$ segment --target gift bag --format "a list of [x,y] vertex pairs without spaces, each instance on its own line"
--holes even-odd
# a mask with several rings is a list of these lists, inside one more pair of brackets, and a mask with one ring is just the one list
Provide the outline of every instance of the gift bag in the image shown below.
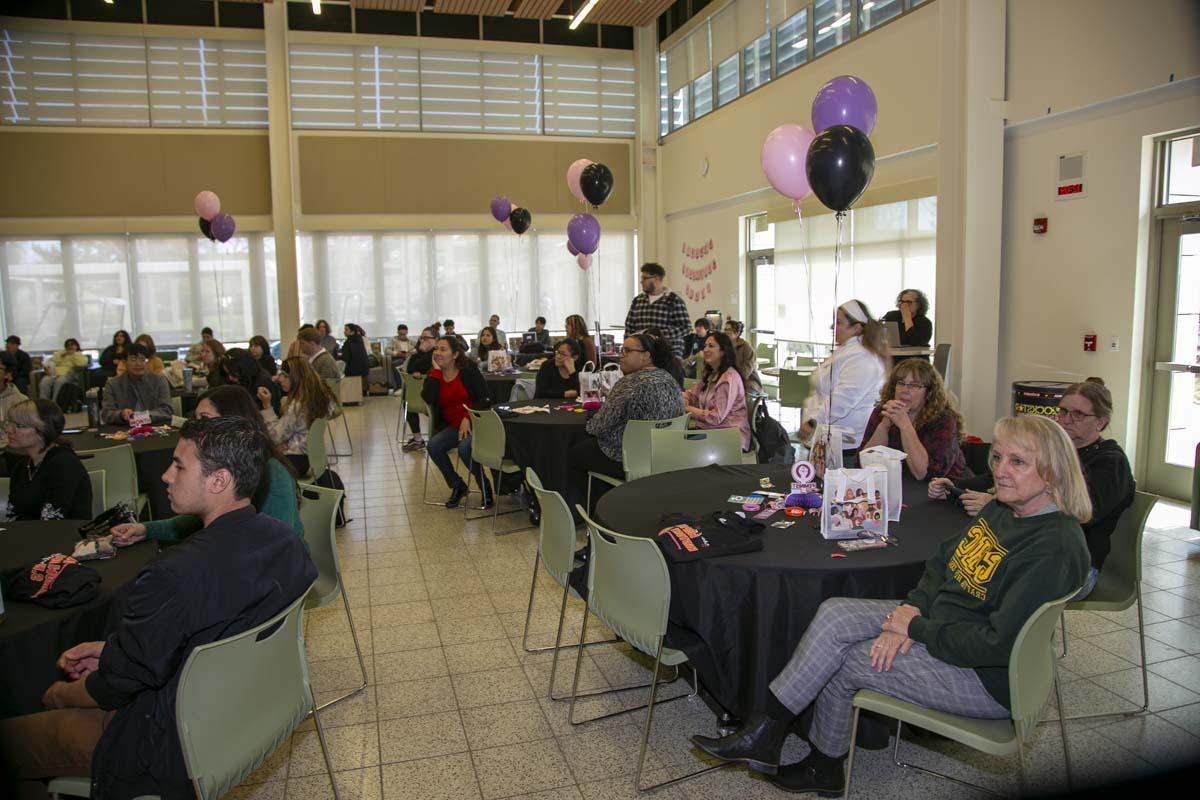
[[602,397],[607,396],[608,393],[623,376],[618,364],[610,363],[597,373],[600,393]]
[[827,470],[824,479],[824,493],[821,520],[821,533],[825,539],[856,539],[862,535],[881,536],[886,534],[888,521],[887,503],[888,478],[886,468],[873,467],[864,469],[841,469]]
[[820,423],[816,427],[812,440],[810,460],[824,471],[843,468],[843,450],[847,448],[854,448],[857,443],[854,439],[852,430],[842,426]]
[[887,510],[887,520],[892,521],[900,521],[902,502],[902,461],[907,457],[905,452],[881,445],[861,450],[859,456],[860,465],[864,468],[878,467],[887,471],[887,491],[885,495]]
[[594,399],[598,400],[600,396],[600,390],[599,381],[600,373],[596,371],[595,364],[591,361],[587,361],[578,373],[580,386],[580,398],[583,400]]
[[488,353],[487,371],[492,372],[501,372],[512,368],[512,360],[510,355],[504,350],[493,350]]

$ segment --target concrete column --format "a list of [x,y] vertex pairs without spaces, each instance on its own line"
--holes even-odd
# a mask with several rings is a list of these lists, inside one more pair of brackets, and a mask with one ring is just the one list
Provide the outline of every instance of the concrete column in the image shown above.
[[268,128],[273,228],[275,244],[280,336],[285,345],[290,342],[300,324],[300,319],[295,220],[297,201],[293,176],[293,151],[291,130],[288,67],[288,38],[285,2],[273,2],[263,4],[265,49],[267,67],[269,123]]
[[952,343],[949,385],[959,397],[969,432],[989,440],[993,419],[1005,413],[1007,389],[999,384],[1001,258],[1004,162],[1006,0],[941,0],[939,4],[942,26],[942,85],[939,149],[937,261],[938,292],[936,313],[937,341]]
[[640,262],[657,261],[666,251],[658,165],[659,98],[658,55],[656,26],[635,27],[635,55],[637,98],[636,113],[638,135],[635,140],[633,157],[634,207],[637,218]]

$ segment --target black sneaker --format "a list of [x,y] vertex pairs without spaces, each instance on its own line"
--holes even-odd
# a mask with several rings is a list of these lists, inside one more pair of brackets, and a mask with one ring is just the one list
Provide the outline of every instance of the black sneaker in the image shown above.
[[457,508],[468,493],[468,489],[465,484],[461,484],[453,489],[449,497],[445,503],[445,508],[450,509]]
[[767,779],[775,786],[788,792],[797,793],[815,792],[819,797],[841,797],[844,792],[844,769],[842,760],[834,761],[824,757],[815,757],[811,754],[800,762],[780,767],[776,775],[767,775]]

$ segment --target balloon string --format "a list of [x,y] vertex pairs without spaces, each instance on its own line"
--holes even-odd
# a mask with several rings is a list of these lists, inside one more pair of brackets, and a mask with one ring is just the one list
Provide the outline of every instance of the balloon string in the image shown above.
[[[825,451],[827,460],[831,452],[832,432],[832,397],[835,389],[834,374],[832,361],[834,349],[837,345],[836,336],[836,330],[838,307],[838,289],[841,267],[842,241],[845,215],[846,211],[838,211],[835,216],[836,220],[836,234],[834,258],[834,293],[835,307],[833,315],[833,326],[831,336],[830,368],[829,375],[830,385],[827,397],[827,419],[825,435]],[[842,443],[839,439],[839,450]]]

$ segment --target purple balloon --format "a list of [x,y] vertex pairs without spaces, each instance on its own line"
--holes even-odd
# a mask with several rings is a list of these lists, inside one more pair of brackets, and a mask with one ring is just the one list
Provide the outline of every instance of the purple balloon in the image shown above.
[[849,125],[870,136],[876,124],[878,112],[877,102],[874,92],[866,82],[854,76],[842,75],[829,80],[817,93],[812,104],[812,120],[814,132],[820,133],[835,125]]
[[567,243],[567,248],[571,255],[575,256],[579,255],[579,250],[572,244],[569,239]]
[[217,241],[226,242],[234,235],[236,228],[235,222],[233,217],[227,213],[221,212],[214,216],[210,223],[210,229],[213,236]]
[[492,215],[497,222],[503,223],[510,216],[512,208],[512,202],[505,196],[497,196],[490,202],[490,210]]
[[569,243],[574,245],[579,253],[591,254],[596,251],[600,238],[601,229],[598,221],[593,215],[584,213],[574,215],[568,224],[567,229]]

